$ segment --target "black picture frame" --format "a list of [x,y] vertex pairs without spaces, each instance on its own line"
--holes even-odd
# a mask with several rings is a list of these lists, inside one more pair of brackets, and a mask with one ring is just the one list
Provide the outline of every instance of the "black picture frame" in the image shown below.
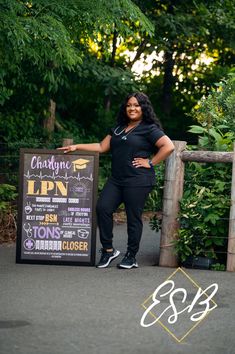
[[[96,207],[98,188],[99,152],[78,151],[66,154],[60,150],[34,149],[22,148],[20,152],[19,183],[18,213],[17,228],[16,251],[16,263],[56,265],[95,266],[96,244],[96,215],[95,211]],[[79,232],[74,225],[72,231],[58,220],[58,213],[62,215],[69,215],[68,210],[90,210],[88,213],[83,213],[73,212],[73,214],[88,214],[88,218],[76,218],[82,221],[90,222],[83,229],[83,237],[88,237],[87,241],[70,241],[72,236]],[[35,187],[35,184],[41,185],[41,192],[43,191],[42,184],[45,190],[48,194],[52,191],[45,187],[52,186],[61,187],[66,184],[67,190],[63,193],[68,193],[65,198],[56,198],[52,196],[40,197],[40,187]],[[59,242],[66,242],[71,246],[71,242],[84,248],[88,247],[87,253],[81,253],[75,251],[60,250],[63,244]],[[47,223],[45,227],[41,226],[42,222],[35,219],[42,219],[44,214],[49,210],[54,210],[51,214],[49,212],[44,215],[44,223],[45,225],[45,215],[53,215],[57,225],[50,228],[53,223]],[[59,238],[61,233],[64,233],[62,237],[71,237],[67,241],[57,240],[58,241],[45,239],[44,245],[40,237],[55,237]],[[70,186],[77,188],[73,188],[73,194],[79,193],[76,190],[81,190],[86,195],[81,198],[71,198]],[[78,200],[82,199],[84,208],[74,207],[73,200]],[[55,170],[60,164],[67,167],[66,173],[60,170],[62,176],[58,175],[58,169]],[[60,199],[60,204],[37,202],[37,200],[47,200],[53,201]],[[34,249],[28,249],[29,246],[36,248],[36,244],[46,248],[42,252],[38,249],[34,253]],[[77,177],[72,172],[72,167],[81,169],[81,162],[89,161],[84,164],[81,170],[76,171]],[[29,172],[29,164],[31,156],[31,166],[37,170]],[[55,235],[51,234],[45,234],[52,229],[56,230]],[[30,185],[30,192],[34,186],[34,195],[29,195],[29,183]],[[89,177],[83,175],[88,169],[89,164]],[[33,220],[32,222],[26,212],[35,213],[30,216]],[[49,249],[51,247],[58,247],[57,251]],[[68,202],[72,203],[70,209],[68,208]],[[41,215],[37,210],[44,210]],[[57,187],[57,194],[61,191]],[[79,160],[79,165],[74,163]],[[61,201],[67,199],[67,203]],[[37,229],[38,235],[35,236]],[[82,234],[76,237],[82,237]],[[52,155],[54,163],[52,163]],[[73,181],[78,184],[76,186]],[[41,233],[39,236],[39,229]]]

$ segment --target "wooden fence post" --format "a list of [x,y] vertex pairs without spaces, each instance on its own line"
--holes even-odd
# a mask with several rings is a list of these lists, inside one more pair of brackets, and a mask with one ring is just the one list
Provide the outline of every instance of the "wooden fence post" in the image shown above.
[[69,138],[64,138],[63,141],[62,145],[63,147],[71,145],[73,145],[73,139]]
[[177,267],[178,263],[177,257],[174,251],[174,247],[171,242],[174,241],[177,236],[178,230],[179,225],[177,220],[179,209],[179,201],[181,198],[183,193],[184,175],[184,163],[181,158],[181,153],[186,147],[187,142],[183,141],[174,141],[175,151],[168,157],[166,161],[165,172],[164,193],[163,198],[163,209],[162,228],[161,232],[160,253],[159,266],[172,267]]
[[229,229],[228,241],[227,254],[227,271],[235,271],[235,143],[234,145],[233,158],[232,170],[232,174],[231,195],[231,203],[230,210]]

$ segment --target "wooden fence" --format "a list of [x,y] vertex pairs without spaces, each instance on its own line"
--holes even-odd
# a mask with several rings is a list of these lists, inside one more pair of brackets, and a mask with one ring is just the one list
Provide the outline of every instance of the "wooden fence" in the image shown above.
[[184,141],[174,141],[175,150],[166,161],[163,203],[163,210],[162,227],[160,247],[160,254],[159,265],[169,267],[178,267],[178,262],[177,257],[174,251],[173,241],[177,238],[179,226],[177,219],[179,211],[179,202],[183,195],[184,173],[184,162],[188,161],[203,162],[214,162],[233,163],[232,173],[231,194],[231,202],[229,222],[229,229],[227,253],[227,271],[235,271],[235,143],[233,152],[201,151],[185,151],[187,143]]

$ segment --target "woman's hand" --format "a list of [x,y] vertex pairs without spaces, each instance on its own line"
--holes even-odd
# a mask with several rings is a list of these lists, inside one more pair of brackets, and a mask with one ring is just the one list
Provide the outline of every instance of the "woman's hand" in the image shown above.
[[137,168],[141,167],[148,168],[148,169],[151,168],[151,167],[149,163],[149,159],[143,158],[134,158],[134,160],[132,162],[133,166]]
[[71,151],[76,151],[77,149],[77,145],[69,145],[69,146],[58,148],[56,149],[64,151],[64,153],[73,152]]

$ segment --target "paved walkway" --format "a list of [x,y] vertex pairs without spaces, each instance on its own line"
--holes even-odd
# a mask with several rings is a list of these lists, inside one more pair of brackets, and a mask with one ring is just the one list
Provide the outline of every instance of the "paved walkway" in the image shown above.
[[[201,353],[212,354],[230,354],[235,353],[235,337],[234,333],[235,317],[235,273],[194,270],[186,269],[186,275],[179,271],[175,274],[174,281],[180,286],[187,289],[188,295],[187,301],[191,303],[196,293],[187,275],[204,289],[213,283],[218,283],[219,290],[213,299],[219,306],[196,326],[186,338],[179,342],[162,326],[166,324],[176,338],[181,339],[195,324],[183,313],[179,316],[175,325],[167,325],[168,317],[161,317],[161,324],[157,323],[147,328],[140,327],[140,320],[145,310],[141,305],[148,296],[173,273],[175,269],[156,267],[159,246],[158,237],[155,232],[151,231],[146,222],[138,262],[141,268],[130,270],[121,270],[116,268],[117,259],[108,269],[97,269],[93,267],[50,266],[42,265],[23,265],[15,264],[15,246],[0,246],[0,354],[73,354],[77,353],[90,354],[174,354],[196,354]],[[116,225],[115,230],[116,247],[125,253],[126,225]],[[182,295],[178,295],[175,300],[176,306],[182,310]],[[162,301],[160,314],[164,308],[169,307],[169,300],[166,296]],[[197,303],[195,307],[197,313],[201,308]],[[148,314],[147,321],[152,321],[153,317]]]

